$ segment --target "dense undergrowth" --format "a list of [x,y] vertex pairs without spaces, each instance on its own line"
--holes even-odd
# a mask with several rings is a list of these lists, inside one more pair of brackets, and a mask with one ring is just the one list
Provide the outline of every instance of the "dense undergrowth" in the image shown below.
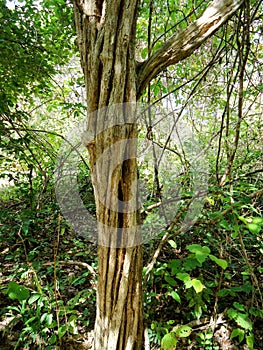
[[[186,232],[179,234],[171,232],[159,253],[154,265],[150,265],[154,255],[160,247],[164,233],[159,238],[144,245],[144,304],[147,332],[146,340],[152,349],[169,349],[177,344],[182,349],[261,349],[263,343],[261,330],[263,322],[262,305],[262,260],[263,248],[262,241],[263,213],[262,191],[245,182],[246,186],[241,182],[235,193],[228,193],[226,189],[210,189],[205,200],[205,205],[196,223]],[[0,213],[1,245],[1,349],[73,349],[90,348],[92,341],[92,333],[95,317],[96,277],[96,246],[82,237],[78,237],[63,218],[56,203],[51,179],[43,194],[39,178],[34,178],[32,184],[25,176],[15,185],[1,190],[1,209]],[[93,198],[90,184],[81,182],[88,177],[83,176],[80,180],[80,189],[86,194],[88,202]],[[96,209],[90,203],[91,213]]]

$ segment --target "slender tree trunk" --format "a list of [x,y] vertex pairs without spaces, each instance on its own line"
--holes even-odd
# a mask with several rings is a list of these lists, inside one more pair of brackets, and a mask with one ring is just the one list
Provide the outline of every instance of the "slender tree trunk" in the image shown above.
[[135,122],[136,84],[136,78],[134,52],[134,43],[137,7],[137,0],[113,0],[107,2],[107,10],[103,1],[89,1],[83,4],[81,0],[75,2],[75,17],[82,63],[87,91],[87,101],[89,117],[88,124],[88,131],[93,134],[93,141],[86,145],[89,151],[92,176],[97,211],[98,229],[98,281],[95,332],[95,350],[118,349],[135,350],[141,350],[143,346],[142,259],[142,249],[138,242],[140,238],[137,209],[137,166],[136,162],[137,148],[137,127]]

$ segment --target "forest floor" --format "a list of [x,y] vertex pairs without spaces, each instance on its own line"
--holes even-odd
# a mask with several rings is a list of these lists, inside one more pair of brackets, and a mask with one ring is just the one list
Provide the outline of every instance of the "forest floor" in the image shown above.
[[[36,221],[30,220],[27,226],[19,226],[19,220],[15,219],[15,214],[20,210],[24,203],[14,202],[1,202],[0,232],[0,267],[0,350],[22,349],[20,350],[34,349],[92,349],[92,331],[95,319],[96,287],[96,246],[77,237],[72,234],[59,216],[53,218],[53,223],[50,222],[50,212],[48,215],[49,219],[39,216]],[[187,322],[194,330],[189,338],[181,338],[177,347],[182,350],[199,349],[207,350],[212,349],[249,349],[245,343],[238,344],[237,338],[230,339],[230,335],[234,326],[233,321],[229,320],[226,312],[214,313],[208,308],[207,313],[198,320]],[[166,324],[167,320],[174,319],[179,323],[186,324],[184,314],[188,313],[187,305],[173,303],[162,297],[162,288],[159,284],[155,289],[155,296],[157,303],[148,306],[152,311],[147,320],[150,329],[151,322]],[[39,293],[38,299],[23,303],[15,298],[11,299],[6,292],[8,285],[12,280],[26,287],[31,295]],[[263,350],[263,320],[254,316],[253,321],[254,349]],[[160,257],[161,262],[169,261],[172,252],[168,249],[164,249]],[[198,336],[201,332],[207,335],[206,345],[198,343]],[[55,345],[47,345],[44,339],[46,335],[48,340],[53,332],[57,336],[53,340]],[[259,266],[258,256],[252,254],[250,258],[251,266]],[[242,293],[243,304],[251,303],[251,294]],[[147,350],[161,349],[155,340]],[[145,249],[145,261],[149,260],[151,252]],[[260,282],[262,288],[262,276],[256,276]],[[57,222],[57,229],[54,233],[54,222]],[[190,243],[194,243],[193,237],[189,237]],[[226,300],[226,307],[231,307]],[[51,314],[52,319],[47,318]],[[20,344],[17,343],[20,336]]]

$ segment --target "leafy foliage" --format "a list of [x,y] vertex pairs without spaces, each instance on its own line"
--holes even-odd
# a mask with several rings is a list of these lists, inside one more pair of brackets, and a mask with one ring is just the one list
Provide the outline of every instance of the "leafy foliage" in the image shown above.
[[31,0],[24,3],[15,5],[15,9],[10,9],[6,4],[6,0],[1,0],[0,5],[0,14],[1,18],[0,27],[1,36],[0,45],[1,54],[0,61],[0,102],[0,114],[5,113],[18,102],[18,98],[24,95],[31,97],[32,93],[41,94],[48,93],[52,85],[50,77],[56,73],[59,65],[66,63],[72,54],[74,37],[73,14],[70,6],[65,6],[65,1],[41,1],[37,3]]

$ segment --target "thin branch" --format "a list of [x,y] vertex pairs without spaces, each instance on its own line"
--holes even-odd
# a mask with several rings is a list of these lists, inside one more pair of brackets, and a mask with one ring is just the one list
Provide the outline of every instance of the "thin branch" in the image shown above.
[[[94,276],[96,275],[96,272],[92,266],[84,262],[69,260],[65,261],[56,261],[57,264],[60,265],[74,266],[78,266],[82,268],[88,269],[90,273]],[[54,266],[54,262],[45,262],[47,263],[43,263],[42,266]]]

